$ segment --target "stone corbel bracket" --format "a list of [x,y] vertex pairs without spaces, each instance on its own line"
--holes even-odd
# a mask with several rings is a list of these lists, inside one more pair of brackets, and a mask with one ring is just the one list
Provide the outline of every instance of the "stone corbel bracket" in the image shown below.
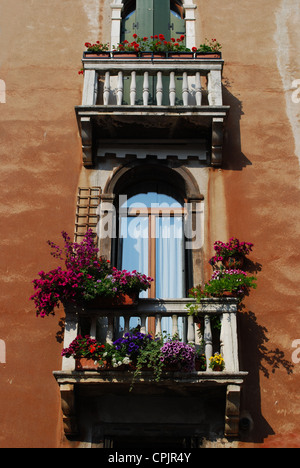
[[61,384],[60,387],[61,401],[61,405],[63,417],[63,426],[64,432],[67,437],[71,437],[77,435],[78,433],[77,419],[76,416],[75,405],[74,384]]
[[93,151],[92,122],[90,117],[81,117],[80,119],[81,133],[82,147],[82,151],[83,163],[85,167],[89,167],[93,165],[93,155],[92,157]]
[[211,153],[211,165],[216,167],[220,167],[222,165],[223,155],[222,157],[223,149],[223,135],[224,119],[222,118],[213,118],[212,121],[212,130]]
[[240,398],[241,386],[236,384],[231,384],[227,386],[226,397],[225,422],[225,426],[224,435],[227,437],[238,437],[239,435],[240,408]]

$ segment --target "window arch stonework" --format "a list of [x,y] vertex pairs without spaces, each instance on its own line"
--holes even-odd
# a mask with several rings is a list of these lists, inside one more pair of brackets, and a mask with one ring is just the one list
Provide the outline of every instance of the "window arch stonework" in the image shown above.
[[[101,195],[101,199],[105,207],[113,206],[112,213],[116,214],[115,208],[118,206],[118,196],[127,194],[130,186],[139,182],[157,181],[162,184],[164,183],[173,188],[174,192],[187,203],[191,210],[192,222],[193,229],[199,222],[200,212],[203,208],[204,197],[200,190],[196,180],[190,171],[185,166],[172,167],[170,163],[153,162],[149,164],[141,162],[130,163],[126,165],[122,165],[116,168],[108,179]],[[192,285],[195,280],[198,283],[202,281],[203,271],[202,272],[203,258],[202,246],[195,245],[195,247],[191,248],[187,254],[190,267],[189,272],[190,278],[187,278],[187,282]],[[101,208],[100,211],[100,253],[108,258],[113,258],[112,248],[113,244],[110,237],[101,236]],[[113,232],[116,238],[117,233]]]
[[141,178],[149,177],[152,172],[155,177],[168,182],[181,190],[183,198],[188,202],[195,200],[203,200],[204,198],[200,191],[196,180],[189,170],[185,167],[181,166],[173,168],[166,164],[162,165],[162,162],[153,162],[146,166],[144,162],[138,162],[120,166],[114,170],[107,182],[103,191],[103,195],[112,196],[117,193],[122,193],[122,184],[126,183],[130,180],[141,180]]

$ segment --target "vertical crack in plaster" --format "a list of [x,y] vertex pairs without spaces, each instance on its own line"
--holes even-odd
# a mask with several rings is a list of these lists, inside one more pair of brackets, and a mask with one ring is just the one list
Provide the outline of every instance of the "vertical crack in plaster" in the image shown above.
[[98,0],[82,0],[84,10],[87,16],[91,34],[92,37],[95,37],[95,41],[99,36],[100,28],[100,3],[102,3]]
[[[299,42],[298,37],[299,31],[300,17],[299,0],[282,0],[281,4],[276,12],[276,31],[274,35],[274,39],[276,46],[277,66],[282,80],[286,103],[286,110],[291,126],[295,143],[295,153],[298,159],[300,167],[300,103],[293,102],[292,95],[295,90],[293,87],[293,82],[300,78],[300,67],[296,70],[294,65],[299,58],[297,52],[299,56]],[[293,41],[289,40],[292,36]],[[295,73],[299,74],[296,77]]]

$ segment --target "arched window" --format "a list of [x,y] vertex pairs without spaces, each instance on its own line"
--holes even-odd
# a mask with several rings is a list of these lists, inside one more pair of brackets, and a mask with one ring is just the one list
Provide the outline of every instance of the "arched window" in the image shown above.
[[[125,171],[113,188],[117,215],[117,236],[112,241],[112,261],[119,269],[137,270],[155,279],[150,290],[139,295],[142,298],[182,298],[187,296],[187,292],[190,286],[191,272],[190,251],[186,250],[185,227],[185,204],[187,200],[184,180],[178,173],[165,166],[157,165],[141,165]],[[162,329],[171,334],[172,325],[171,319],[165,318],[162,323]],[[179,325],[179,332],[183,338],[185,335],[185,324],[183,320]],[[155,329],[151,318],[147,325],[150,332]]]
[[127,198],[127,196],[120,197],[119,218],[118,267],[130,270],[138,270],[154,278],[154,282],[149,292],[149,297],[168,298],[175,298],[186,297],[185,269],[184,234],[183,216],[184,212],[184,201],[177,197],[170,195],[171,191],[167,184],[161,185],[154,183],[149,183],[142,187],[138,183],[134,188],[135,194]]

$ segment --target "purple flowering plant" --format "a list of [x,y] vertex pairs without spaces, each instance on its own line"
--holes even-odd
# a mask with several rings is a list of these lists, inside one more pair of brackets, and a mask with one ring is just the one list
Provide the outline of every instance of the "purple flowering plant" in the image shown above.
[[187,372],[191,372],[194,370],[195,362],[195,347],[187,343],[182,342],[179,339],[173,338],[164,343],[161,349],[161,356],[160,360],[163,362],[164,366],[175,365],[179,365],[180,370]]
[[224,292],[230,292],[241,298],[248,293],[250,288],[256,288],[257,286],[255,282],[256,278],[253,276],[247,276],[247,273],[245,271],[238,269],[223,269],[214,271],[209,282],[205,284],[204,291],[206,296],[220,296],[224,295]]
[[148,345],[146,344],[153,340],[151,334],[144,334],[139,331],[135,331],[131,333],[125,333],[124,336],[116,340],[113,344],[117,351],[122,351],[128,355],[133,359]]
[[135,358],[135,364],[136,368],[134,373],[130,390],[132,390],[134,381],[139,374],[144,370],[149,370],[153,373],[155,381],[159,381],[164,370],[173,365],[178,371],[191,372],[195,370],[195,347],[191,345],[181,342],[176,335],[172,338],[167,338],[166,334],[163,335],[159,335],[154,338],[146,340],[145,346],[140,348],[136,357]]
[[64,240],[64,248],[60,249],[57,245],[50,241],[48,243],[52,249],[51,255],[59,260],[64,262],[64,268],[60,266],[47,272],[39,271],[39,278],[33,280],[35,293],[29,298],[34,301],[37,316],[44,317],[54,313],[55,309],[60,303],[69,302],[79,303],[91,300],[98,296],[109,297],[114,297],[120,294],[138,293],[149,288],[153,279],[136,271],[130,272],[126,270],[121,271],[111,266],[110,262],[102,257],[98,257],[98,249],[95,244],[93,232],[89,229],[80,243],[72,242],[66,232],[62,231],[62,236]]

